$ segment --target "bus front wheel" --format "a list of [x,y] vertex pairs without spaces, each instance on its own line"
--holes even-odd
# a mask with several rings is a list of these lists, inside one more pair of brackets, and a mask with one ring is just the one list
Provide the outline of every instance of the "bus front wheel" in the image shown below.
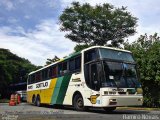
[[86,110],[85,109],[83,99],[81,95],[80,94],[76,94],[78,95],[75,95],[73,103],[75,110],[80,111]]

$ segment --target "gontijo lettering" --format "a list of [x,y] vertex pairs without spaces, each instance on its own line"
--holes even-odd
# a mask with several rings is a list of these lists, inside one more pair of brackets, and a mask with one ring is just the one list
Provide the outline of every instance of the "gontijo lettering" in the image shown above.
[[40,83],[36,84],[36,88],[48,87],[48,82],[42,82],[44,83]]

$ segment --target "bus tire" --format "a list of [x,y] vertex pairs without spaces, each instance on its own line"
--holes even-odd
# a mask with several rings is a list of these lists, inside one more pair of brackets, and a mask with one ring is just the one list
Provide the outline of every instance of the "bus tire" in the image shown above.
[[36,105],[36,98],[34,94],[32,97],[32,104],[35,105]]
[[80,111],[84,111],[85,110],[84,103],[82,96],[80,94],[76,94],[73,100],[73,105],[75,110]]
[[40,97],[39,94],[36,98],[36,106],[40,107],[41,105],[40,101]]
[[117,108],[115,107],[104,107],[103,109],[108,113],[112,112]]

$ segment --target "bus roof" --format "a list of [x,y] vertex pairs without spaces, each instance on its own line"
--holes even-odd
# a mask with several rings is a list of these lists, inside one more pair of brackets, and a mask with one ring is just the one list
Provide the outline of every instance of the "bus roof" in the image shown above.
[[104,48],[114,50],[126,52],[131,53],[131,51],[126,50],[113,47],[100,46],[92,46],[87,48],[83,50],[82,51],[82,52],[87,51],[94,48]]
[[66,57],[57,61],[57,62],[52,63],[41,68],[37,70],[30,72],[29,75],[44,69],[56,64],[71,58],[76,56],[80,54],[82,52],[75,52],[77,53],[73,53]]
[[78,55],[82,53],[83,52],[87,51],[94,48],[104,48],[114,50],[126,52],[132,53],[130,51],[122,49],[112,47],[100,46],[92,46],[90,47],[89,47],[81,51],[74,53],[73,53],[68,56],[64,58],[59,60],[59,61],[52,63],[37,70],[30,72],[29,75],[44,69],[56,64],[62,62],[60,61],[64,61]]

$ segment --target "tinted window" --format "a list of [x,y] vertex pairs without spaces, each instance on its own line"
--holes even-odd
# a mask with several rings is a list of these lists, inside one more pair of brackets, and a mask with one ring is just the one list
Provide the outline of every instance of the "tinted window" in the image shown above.
[[42,72],[42,79],[45,80],[49,78],[48,74],[49,76],[48,72],[49,73],[48,69],[44,69]]
[[35,83],[35,74],[33,74],[29,77],[31,77],[31,83],[30,81],[31,85],[33,83]]
[[63,70],[67,70],[67,62],[64,62],[63,65]]
[[49,69],[49,78],[55,78],[57,75],[57,67],[55,66],[51,67]]
[[101,63],[97,62],[93,63],[85,64],[85,69],[84,67],[85,72],[84,70],[85,78],[85,80],[88,87],[94,90],[99,90],[100,88],[101,81],[103,77],[102,70],[102,68]]
[[52,76],[52,70],[53,68],[51,66],[48,70],[49,74],[49,78],[53,77]]
[[72,72],[76,72],[80,71],[81,67],[81,56],[77,56],[79,57],[72,58],[69,62],[69,71]]
[[41,77],[42,79],[41,75],[41,72],[37,72],[36,75],[36,82],[38,82],[42,80]]
[[68,64],[67,63],[69,62],[64,62],[63,65],[63,72],[62,70],[63,74],[62,72],[63,75],[67,73],[68,73]]
[[81,68],[81,57],[80,56],[76,58],[75,59],[75,69],[77,70]]
[[57,67],[55,67],[57,66],[53,67],[52,72],[52,77],[56,77],[57,75]]
[[100,57],[102,58],[106,58],[110,59],[119,60],[125,61],[134,62],[134,60],[131,53],[120,51],[115,50],[105,49],[101,48],[100,51]]
[[86,51],[85,54],[85,58],[84,59],[85,63],[89,62],[96,59],[97,58],[97,54],[96,49],[91,49],[93,50]]
[[69,71],[74,71],[75,69],[75,60],[73,59],[72,58],[69,62]]

